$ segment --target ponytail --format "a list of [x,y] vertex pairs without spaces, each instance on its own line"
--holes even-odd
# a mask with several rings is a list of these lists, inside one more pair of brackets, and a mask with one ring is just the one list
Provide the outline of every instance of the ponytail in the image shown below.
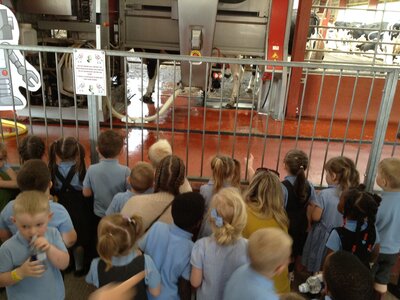
[[214,186],[214,193],[218,192],[223,186],[225,177],[225,173],[224,166],[223,158],[219,156],[217,156],[212,159],[211,163],[211,167],[213,176]]
[[106,271],[108,271],[112,266],[112,258],[116,253],[119,246],[112,233],[108,233],[98,237],[97,250],[98,253],[101,258],[106,264]]
[[294,184],[294,190],[297,197],[300,203],[304,204],[307,202],[308,198],[308,187],[303,166],[301,167],[300,167],[297,173],[296,178]]

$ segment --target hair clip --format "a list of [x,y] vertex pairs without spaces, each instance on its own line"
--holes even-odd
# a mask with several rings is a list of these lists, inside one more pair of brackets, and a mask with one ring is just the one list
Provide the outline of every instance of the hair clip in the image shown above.
[[133,219],[127,216],[123,216],[123,218],[127,220],[129,224],[133,224],[131,225],[136,226],[136,221]]
[[113,234],[109,232],[106,234],[111,237],[113,236]]
[[212,218],[215,220],[215,225],[219,228],[223,227],[223,224],[224,222],[222,217],[218,215],[217,209],[213,208],[210,213]]
[[303,169],[304,169],[304,166],[302,165],[298,168]]

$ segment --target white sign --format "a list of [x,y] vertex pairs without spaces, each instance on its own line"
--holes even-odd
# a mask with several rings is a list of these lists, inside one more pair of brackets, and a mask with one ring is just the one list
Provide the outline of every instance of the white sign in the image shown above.
[[106,96],[106,81],[105,58],[105,52],[100,50],[82,49],[74,49],[74,68],[75,80],[76,94],[87,95],[95,95]]

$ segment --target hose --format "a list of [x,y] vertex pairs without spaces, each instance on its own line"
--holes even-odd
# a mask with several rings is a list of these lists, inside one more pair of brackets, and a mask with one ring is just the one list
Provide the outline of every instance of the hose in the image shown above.
[[23,124],[17,122],[15,123],[12,121],[4,119],[1,119],[1,123],[2,127],[14,128],[17,127],[17,129],[13,131],[4,133],[3,131],[3,135],[4,139],[10,138],[16,136],[18,131],[18,135],[22,135],[27,133],[27,127]]

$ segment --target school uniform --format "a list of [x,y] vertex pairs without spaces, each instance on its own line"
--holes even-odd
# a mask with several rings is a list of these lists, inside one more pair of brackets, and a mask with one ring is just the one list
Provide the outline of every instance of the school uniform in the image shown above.
[[[73,161],[64,161],[66,162],[61,162],[57,164],[58,170],[63,177],[66,178],[71,168],[75,166],[77,162]],[[83,186],[82,183],[79,178],[79,174],[77,171],[72,178],[70,183],[73,188],[77,191],[82,191]],[[62,183],[58,177],[56,176],[53,182],[54,186],[55,187],[53,187],[56,192],[60,191],[62,187]]]
[[274,289],[274,285],[272,281],[264,276],[255,271],[249,264],[247,264],[240,267],[233,273],[231,277],[228,281],[225,288],[223,300],[241,300],[245,299],[258,300],[278,300],[279,298]]
[[196,291],[196,300],[222,299],[225,286],[232,273],[239,267],[250,262],[249,261],[247,253],[247,240],[243,238],[239,238],[234,244],[228,245],[219,245],[213,236],[209,236],[196,241],[191,254],[191,266],[202,270],[203,276],[202,282]]
[[[46,269],[41,277],[27,277],[11,286],[7,286],[6,289],[8,299],[25,300],[37,299],[46,300],[63,300],[65,297],[65,292],[64,285],[60,270],[58,269],[47,259],[45,262]],[[14,236],[7,240],[0,248],[0,273],[9,272],[22,265],[30,256],[30,243],[17,232]],[[48,242],[63,252],[68,252],[59,233],[55,228],[49,227],[44,235]]]
[[190,280],[190,271],[191,273],[190,260],[191,254],[194,243],[192,241],[192,234],[180,228],[174,224],[167,224],[160,222],[156,222],[147,233],[142,240],[139,241],[139,248],[146,254],[152,257],[155,264],[161,275],[161,281],[162,285],[161,294],[156,298],[148,294],[148,299],[167,300],[179,300],[180,298],[178,294],[178,279],[181,277],[186,280]]
[[[129,199],[136,195],[141,195],[135,193],[129,189],[127,191],[118,193],[114,196],[112,201],[106,211],[106,215],[114,214],[116,213],[120,213],[125,204],[127,203]],[[140,194],[150,194],[154,192],[154,188],[150,188],[144,192]]]
[[130,170],[127,166],[120,165],[117,159],[102,159],[99,163],[89,166],[83,182],[83,188],[89,188],[92,190],[94,197],[94,214],[99,218],[103,217],[115,194],[125,191],[129,188],[126,178],[130,175]]
[[313,203],[317,206],[322,209],[322,213],[320,221],[314,224],[308,234],[306,242],[303,249],[302,262],[304,266],[306,266],[308,271],[312,272],[316,272],[321,270],[322,261],[326,255],[326,243],[333,228],[341,226],[343,222],[343,218],[342,214],[338,212],[337,207],[339,199],[340,190],[335,186],[330,186],[326,189],[322,190]]

